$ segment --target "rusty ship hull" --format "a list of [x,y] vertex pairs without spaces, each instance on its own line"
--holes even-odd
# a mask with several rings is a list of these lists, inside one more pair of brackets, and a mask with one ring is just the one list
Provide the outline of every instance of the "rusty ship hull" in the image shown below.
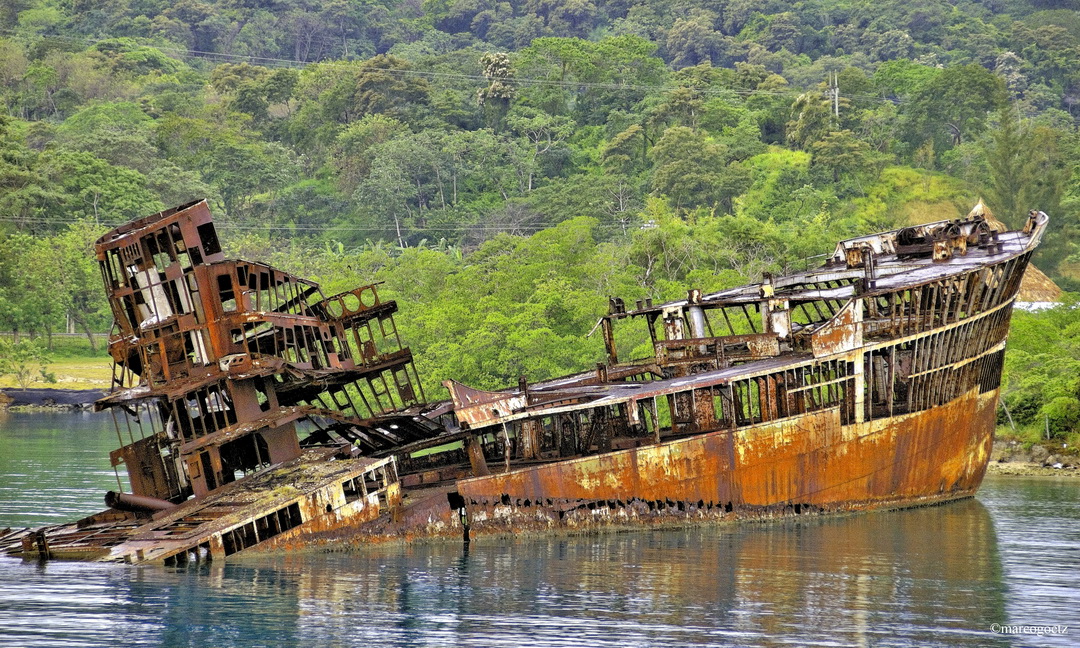
[[848,426],[838,425],[838,411],[809,415],[790,421],[760,424],[735,433],[721,430],[694,437],[459,482],[458,489],[474,514],[508,529],[552,526],[561,523],[568,512],[576,512],[576,526],[632,519],[691,519],[735,517],[764,517],[930,504],[974,495],[983,478],[992,442],[997,392],[982,394],[972,393],[923,414],[903,415],[891,420]]
[[[447,379],[450,400],[428,403],[392,319],[397,304],[382,301],[373,285],[324,299],[316,285],[260,265],[223,259],[205,204],[197,202],[121,228],[99,242],[99,257],[119,328],[111,348],[117,366],[115,391],[99,403],[126,424],[130,441],[113,453],[113,464],[126,466],[132,493],[111,495],[109,510],[69,525],[10,532],[0,543],[11,555],[181,564],[253,551],[436,536],[455,537],[549,529],[811,514],[921,505],[972,496],[984,477],[992,441],[1009,320],[1024,271],[1048,223],[1045,214],[1032,211],[1023,230],[1007,232],[988,221],[979,205],[966,219],[943,221],[840,242],[822,267],[712,294],[690,289],[685,300],[658,304],[612,299],[596,327],[604,337],[606,356],[591,372],[494,391],[477,390]],[[644,339],[653,350],[648,357],[623,360],[626,348],[640,348]]]

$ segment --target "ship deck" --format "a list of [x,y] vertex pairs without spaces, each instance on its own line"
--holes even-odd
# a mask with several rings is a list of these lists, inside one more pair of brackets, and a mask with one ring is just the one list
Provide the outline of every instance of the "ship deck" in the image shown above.
[[[159,562],[177,564],[226,556],[267,542],[329,516],[341,522],[375,518],[380,506],[384,509],[389,476],[377,473],[393,463],[391,459],[333,458],[337,451],[307,450],[301,457],[252,476],[224,485],[203,498],[193,499],[151,516],[109,511],[69,524],[15,532],[0,539],[0,552],[26,557],[107,560],[122,562]],[[369,508],[369,515],[359,514]],[[347,482],[352,488],[342,489]]]

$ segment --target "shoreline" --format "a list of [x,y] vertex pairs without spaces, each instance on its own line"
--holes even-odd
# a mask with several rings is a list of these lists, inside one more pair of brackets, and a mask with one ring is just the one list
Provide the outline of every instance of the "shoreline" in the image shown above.
[[1056,468],[1033,462],[1017,462],[1009,461],[1001,462],[991,461],[988,465],[986,474],[995,476],[1016,477],[1054,477],[1071,479],[1080,477],[1080,470],[1075,466]]
[[106,394],[106,389],[76,389],[51,387],[49,388],[0,388],[0,409],[17,410],[35,410],[39,409],[60,410],[88,410],[93,408],[94,402]]
[[999,475],[1028,476],[1080,477],[1080,458],[1075,455],[1075,450],[1068,449],[1059,442],[1052,445],[1046,444],[1034,444],[1027,448],[1017,440],[999,437],[994,442],[987,468],[987,474]]

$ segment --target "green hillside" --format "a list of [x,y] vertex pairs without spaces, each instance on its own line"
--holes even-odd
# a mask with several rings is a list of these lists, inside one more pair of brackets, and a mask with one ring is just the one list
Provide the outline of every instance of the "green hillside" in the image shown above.
[[[314,1],[13,0],[0,6],[0,328],[46,338],[70,321],[79,332],[107,331],[110,321],[88,245],[109,226],[196,198],[208,197],[231,254],[270,262],[323,281],[328,292],[379,279],[403,306],[399,323],[433,394],[448,376],[482,388],[588,368],[600,356],[599,341],[584,337],[613,294],[628,299],[681,297],[690,286],[714,290],[803,266],[845,237],[917,221],[961,216],[982,196],[1000,219],[1017,226],[1031,207],[1050,213],[1053,225],[1035,262],[1066,290],[1080,290],[1080,134],[1080,0],[749,1],[526,0]],[[1076,385],[1043,393],[1025,382],[1025,422],[1080,407]],[[1036,373],[1027,360],[1009,364],[1018,372]]]

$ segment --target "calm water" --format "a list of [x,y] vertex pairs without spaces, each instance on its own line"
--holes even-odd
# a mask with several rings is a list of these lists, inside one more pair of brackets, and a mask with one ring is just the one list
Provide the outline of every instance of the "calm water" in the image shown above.
[[[0,646],[572,646],[1028,646],[1080,646],[1080,483],[1042,479],[988,479],[977,499],[920,510],[760,524],[641,531],[526,541],[480,541],[465,555],[458,543],[379,548],[360,553],[263,557],[180,570],[55,562],[43,564],[0,558]],[[54,522],[99,510],[102,492],[117,485],[106,454],[117,444],[110,417],[77,414],[0,415],[0,527]],[[992,624],[1073,625],[1065,636],[1003,636],[989,632]]]

